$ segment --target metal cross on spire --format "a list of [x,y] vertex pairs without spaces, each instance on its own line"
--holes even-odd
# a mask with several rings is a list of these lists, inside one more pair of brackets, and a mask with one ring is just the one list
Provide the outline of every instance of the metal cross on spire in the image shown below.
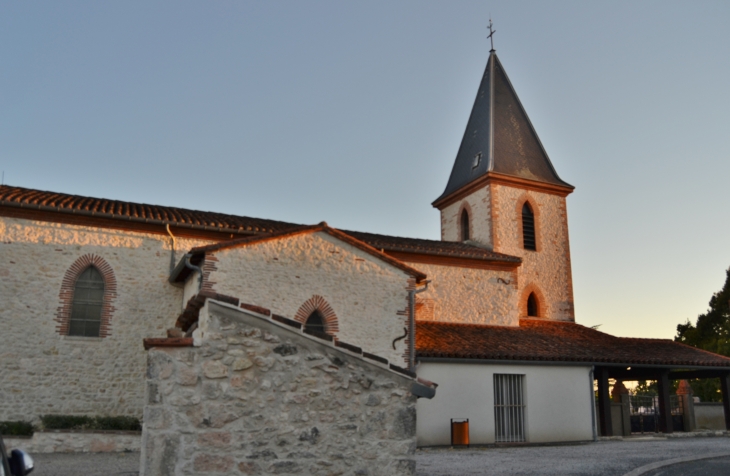
[[490,18],[488,27],[490,32],[490,33],[487,38],[490,39],[491,44],[491,48],[490,52],[494,52],[493,36],[496,31],[497,30],[493,30],[493,26],[492,21],[490,16]]

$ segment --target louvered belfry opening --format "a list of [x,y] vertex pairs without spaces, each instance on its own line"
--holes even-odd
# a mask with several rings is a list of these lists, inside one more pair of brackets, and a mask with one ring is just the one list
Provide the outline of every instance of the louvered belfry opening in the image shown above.
[[495,441],[499,443],[525,442],[525,404],[523,388],[524,384],[524,375],[510,374],[494,374],[494,406],[495,428]]
[[470,236],[469,229],[470,231],[469,220],[469,215],[466,209],[463,209],[461,216],[461,233],[462,241],[470,240]]
[[527,317],[538,317],[538,306],[537,299],[534,293],[530,293],[527,300]]
[[319,333],[324,334],[326,333],[325,325],[323,316],[320,312],[315,310],[315,311],[311,313],[304,325],[305,330]]
[[72,308],[69,325],[69,335],[75,336],[98,337],[100,333],[101,316],[103,303],[104,290],[105,288],[103,279],[99,271],[94,266],[90,266],[81,273],[75,284]]
[[526,201],[522,208],[522,220],[523,242],[523,249],[536,251],[535,227],[534,216],[533,212],[529,205]]

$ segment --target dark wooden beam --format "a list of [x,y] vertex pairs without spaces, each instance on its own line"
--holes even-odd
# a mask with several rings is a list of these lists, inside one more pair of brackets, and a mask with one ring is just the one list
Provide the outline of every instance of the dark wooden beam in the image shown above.
[[601,436],[613,436],[611,412],[611,403],[608,389],[609,385],[608,381],[609,377],[609,369],[604,367],[598,367],[596,370],[595,375],[598,382],[598,411]]
[[669,380],[681,380],[715,378],[721,378],[729,372],[726,370],[688,370],[686,371],[671,371],[669,374]]
[[726,429],[730,431],[730,374],[726,374],[720,378],[721,388],[723,399],[723,404],[725,421]]
[[681,370],[664,369],[660,368],[632,367],[630,371],[624,367],[608,367],[609,374],[609,378],[625,381],[652,380],[657,380],[659,374],[663,372],[669,371],[668,378],[670,381],[674,380],[715,378],[719,378],[727,374],[729,370],[711,369]]
[[670,387],[668,375],[669,371],[662,371],[658,376],[657,380],[659,397],[659,428],[662,433],[672,433],[673,429],[670,399]]

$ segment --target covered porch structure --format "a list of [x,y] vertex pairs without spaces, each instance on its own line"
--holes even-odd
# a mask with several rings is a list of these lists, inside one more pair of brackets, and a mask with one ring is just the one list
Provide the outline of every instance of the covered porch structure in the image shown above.
[[[730,431],[730,369],[726,366],[714,366],[708,362],[709,365],[643,365],[639,364],[609,365],[598,365],[594,367],[594,375],[598,389],[597,418],[601,436],[614,436],[620,434],[613,427],[613,420],[611,416],[611,397],[609,393],[609,378],[618,381],[642,381],[651,380],[657,382],[658,398],[658,430],[662,433],[673,433],[672,413],[670,403],[671,381],[699,379],[719,378],[723,402],[725,429]],[[665,342],[684,347],[683,351],[705,352],[670,341]],[[712,357],[728,360],[722,356],[707,353]]]

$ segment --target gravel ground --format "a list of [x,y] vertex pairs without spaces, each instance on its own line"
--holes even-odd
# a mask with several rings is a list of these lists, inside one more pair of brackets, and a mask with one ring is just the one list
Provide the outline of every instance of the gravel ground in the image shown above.
[[[422,449],[417,454],[417,476],[500,475],[572,475],[595,476],[621,476],[634,469],[656,461],[713,453],[730,452],[730,437],[711,438],[661,439],[655,438],[631,439],[566,446],[547,446],[499,448],[447,449]],[[706,474],[730,474],[726,471]],[[656,475],[669,473],[655,472]]]
[[[677,458],[730,451],[730,437],[712,438],[662,439],[655,438],[622,440],[565,446],[547,446],[500,448],[440,449],[424,449],[417,452],[417,476],[510,475],[520,476],[535,475],[621,476],[636,468],[655,462]],[[39,454],[33,455],[36,466],[33,476],[138,476],[140,454],[134,453],[61,454]],[[652,471],[646,475],[664,476],[730,474],[730,458],[720,458],[672,466]]]

